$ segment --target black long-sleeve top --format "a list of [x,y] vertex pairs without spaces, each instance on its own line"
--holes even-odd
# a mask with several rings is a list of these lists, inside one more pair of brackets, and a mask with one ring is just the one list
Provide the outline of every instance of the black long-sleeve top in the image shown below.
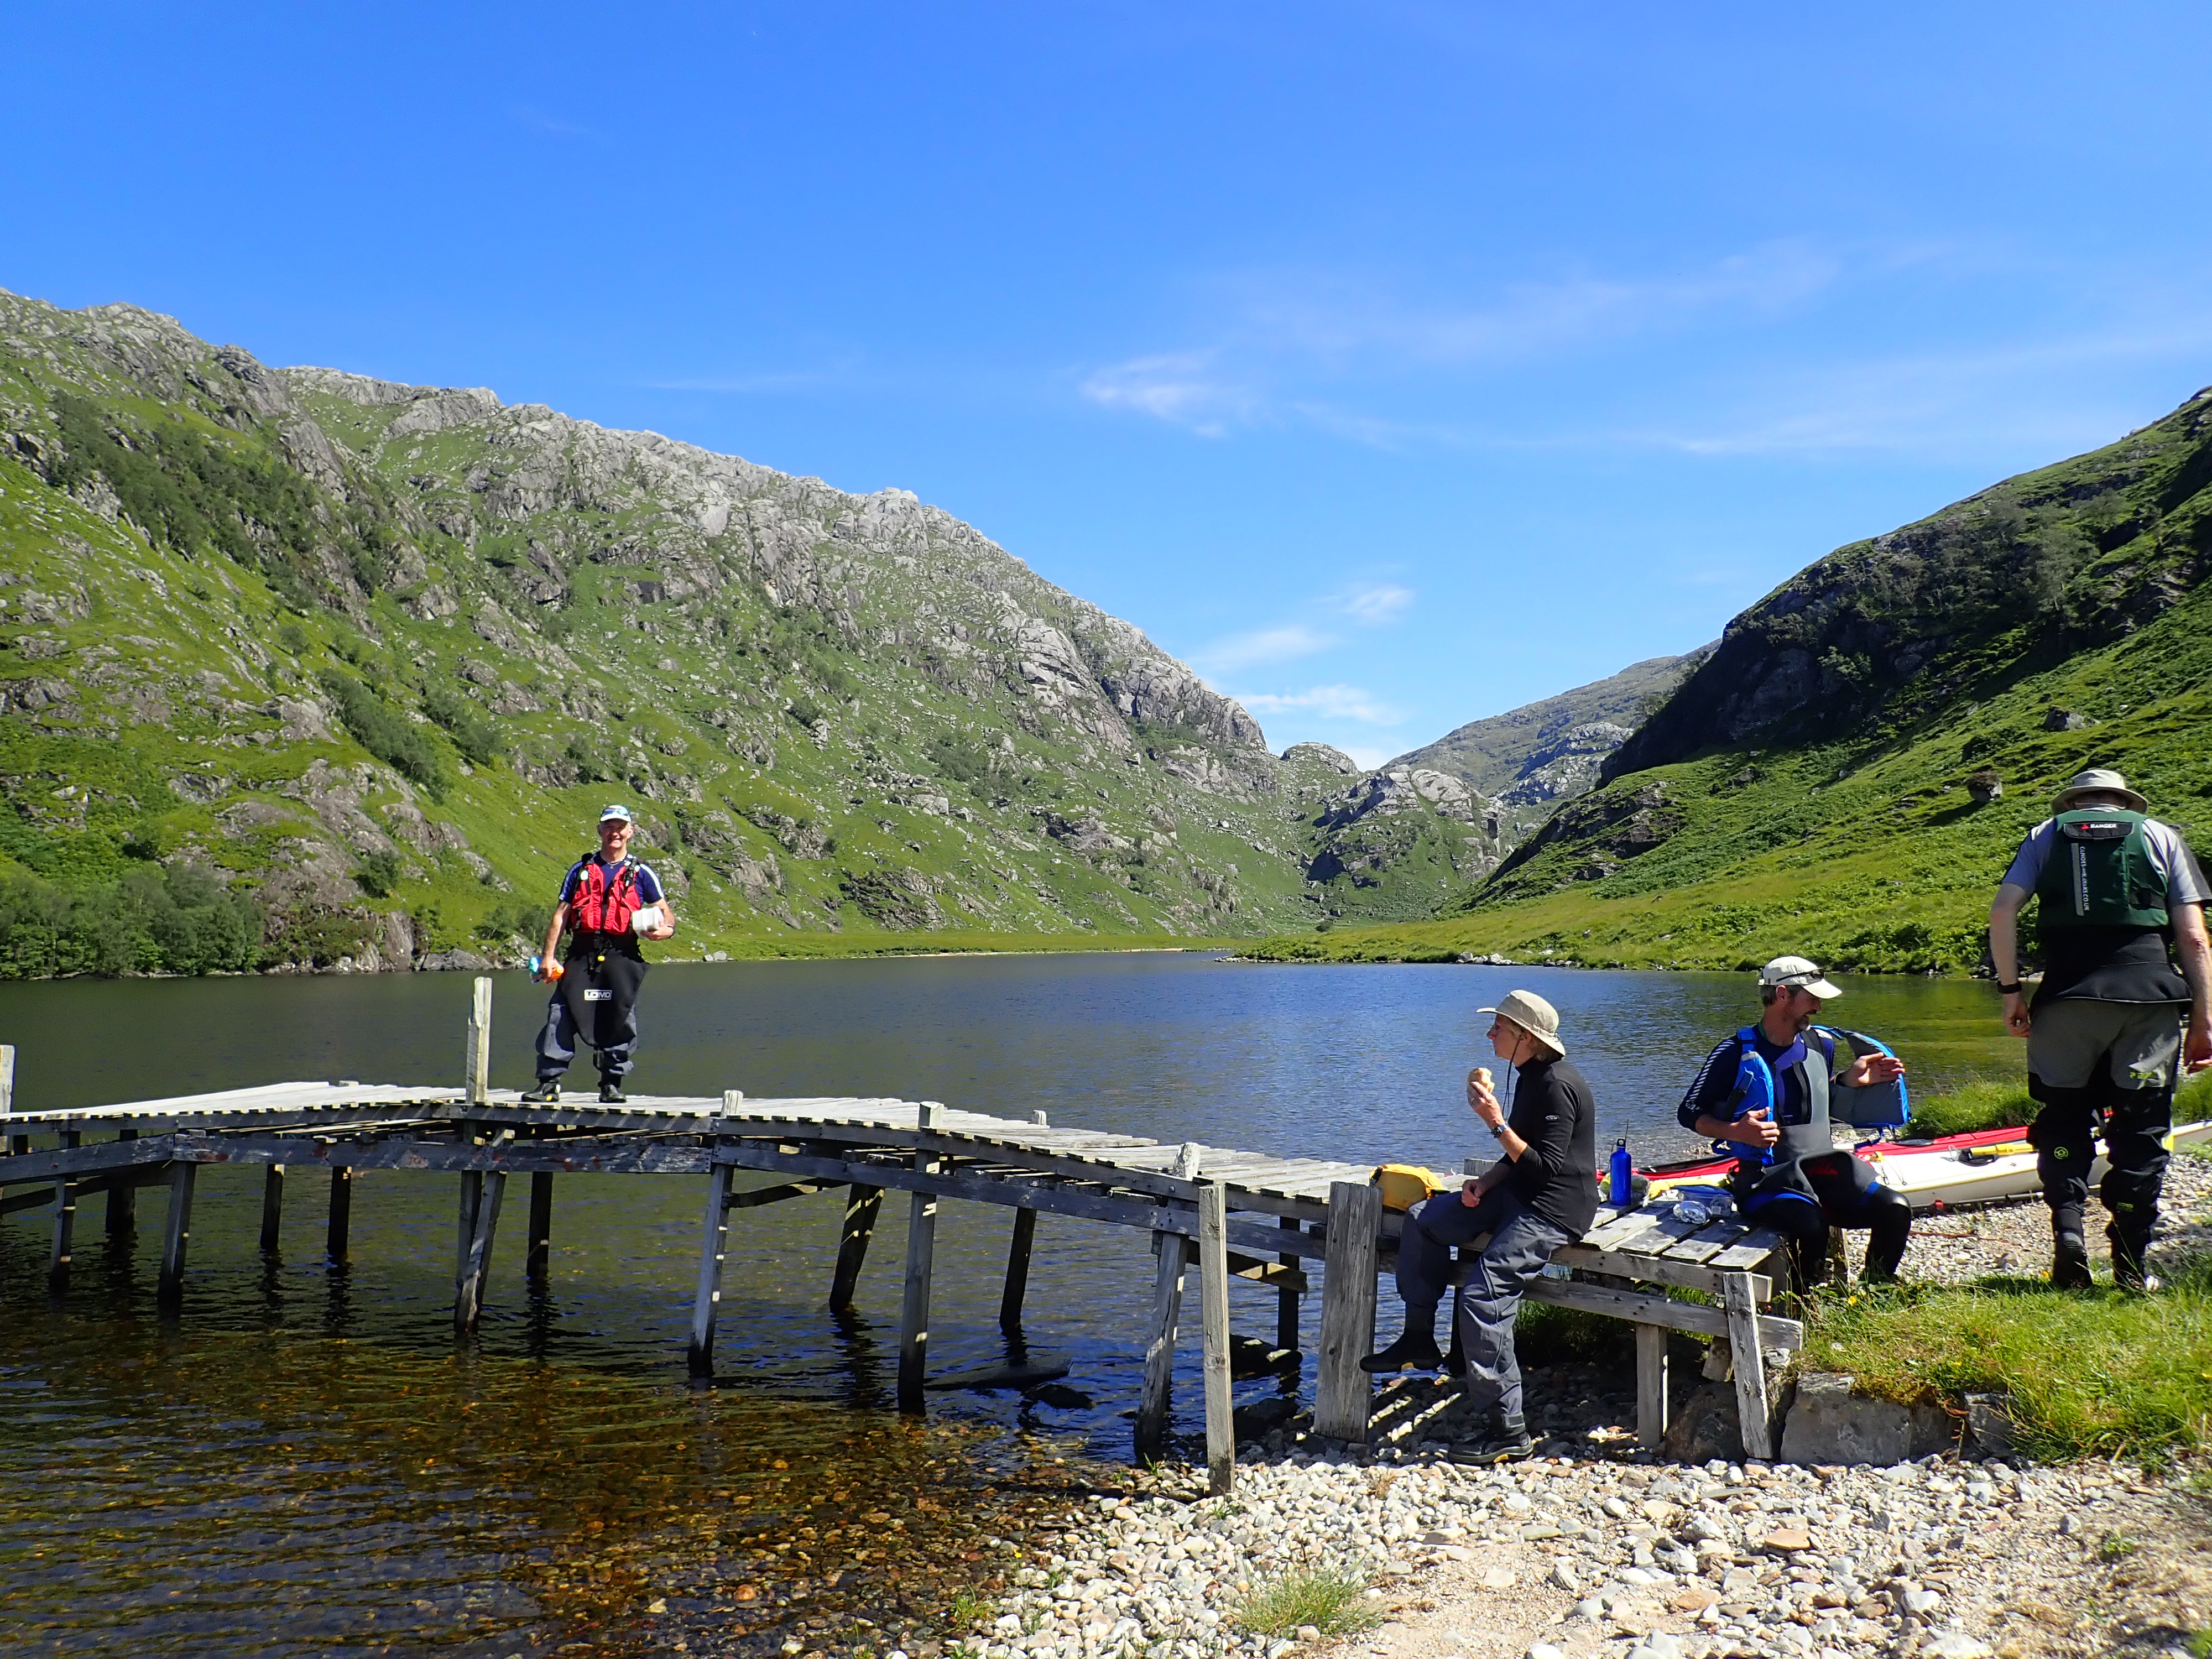
[[1565,1060],[1538,1059],[1519,1067],[1508,1125],[1528,1147],[1518,1160],[1504,1159],[1494,1169],[1503,1169],[1512,1189],[1527,1206],[1578,1239],[1590,1226],[1596,1208],[1595,1109],[1589,1085],[1577,1067]]

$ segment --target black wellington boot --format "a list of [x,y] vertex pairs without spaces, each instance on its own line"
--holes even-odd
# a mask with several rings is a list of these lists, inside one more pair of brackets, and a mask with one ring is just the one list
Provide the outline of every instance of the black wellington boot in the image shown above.
[[2093,1283],[2085,1238],[2078,1230],[2070,1231],[2061,1229],[2054,1232],[2054,1253],[2051,1279],[2053,1288],[2063,1290],[2085,1290],[2092,1288]]
[[2107,1236],[2112,1246],[2112,1257],[2115,1283],[2121,1290],[2137,1295],[2148,1295],[2162,1288],[2162,1282],[2148,1270],[2145,1261],[2148,1241],[2124,1237],[2118,1228],[2108,1228]]
[[599,1103],[612,1104],[624,1103],[627,1098],[619,1079],[603,1073],[599,1092]]
[[524,1104],[557,1104],[561,1097],[561,1079],[557,1078],[542,1079],[532,1089],[522,1091],[519,1098]]
[[1524,1416],[1519,1413],[1500,1413],[1495,1414],[1491,1432],[1481,1439],[1454,1443],[1448,1450],[1449,1460],[1460,1464],[1497,1464],[1525,1460],[1534,1455],[1535,1443],[1527,1429]]
[[1431,1333],[1408,1329],[1383,1350],[1364,1358],[1358,1362],[1362,1369],[1371,1373],[1393,1373],[1409,1367],[1418,1370],[1434,1370],[1443,1365],[1443,1356],[1437,1346]]

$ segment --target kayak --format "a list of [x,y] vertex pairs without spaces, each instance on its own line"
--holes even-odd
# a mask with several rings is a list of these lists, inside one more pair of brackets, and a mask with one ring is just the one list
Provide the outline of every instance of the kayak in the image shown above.
[[[1905,1195],[1915,1209],[1929,1210],[1985,1203],[2039,1192],[2036,1152],[2027,1143],[2025,1127],[2009,1127],[1972,1131],[1926,1139],[1842,1143],[1873,1164],[1881,1183]],[[1708,1157],[1658,1165],[1638,1172],[1646,1182],[1646,1203],[1686,1186],[1723,1184],[1734,1170],[1735,1159]],[[2169,1147],[2212,1137],[2212,1121],[2177,1124],[2166,1141]],[[2089,1175],[2093,1183],[2103,1175],[2107,1164],[2100,1153]]]

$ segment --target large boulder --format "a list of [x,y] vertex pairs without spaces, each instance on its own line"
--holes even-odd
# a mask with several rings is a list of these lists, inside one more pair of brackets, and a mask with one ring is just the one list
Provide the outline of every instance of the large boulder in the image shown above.
[[1893,1465],[1948,1449],[1954,1438],[1950,1418],[1940,1407],[1924,1404],[1908,1406],[1856,1393],[1852,1376],[1835,1373],[1801,1374],[1782,1436],[1779,1461],[1808,1465]]

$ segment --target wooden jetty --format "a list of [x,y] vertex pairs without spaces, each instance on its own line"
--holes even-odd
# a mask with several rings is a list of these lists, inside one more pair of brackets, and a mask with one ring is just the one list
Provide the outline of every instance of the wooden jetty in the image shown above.
[[[1163,1451],[1187,1271],[1198,1267],[1206,1455],[1212,1486],[1227,1492],[1234,1467],[1228,1280],[1240,1277],[1277,1291],[1276,1350],[1299,1350],[1310,1263],[1322,1270],[1314,1431],[1350,1443],[1369,1437],[1374,1382],[1357,1364],[1374,1346],[1378,1272],[1390,1264],[1398,1226],[1365,1167],[1054,1126],[896,1099],[634,1097],[617,1106],[584,1097],[540,1106],[488,1086],[491,981],[477,980],[459,1087],[301,1082],[63,1111],[14,1110],[13,1048],[0,1046],[0,1215],[43,1208],[51,1217],[50,1285],[66,1289],[78,1201],[104,1193],[110,1235],[131,1234],[138,1188],[167,1188],[158,1295],[174,1308],[185,1291],[195,1176],[203,1164],[241,1163],[264,1170],[260,1246],[275,1250],[288,1172],[310,1167],[329,1171],[326,1252],[347,1259],[353,1177],[368,1169],[459,1176],[453,1327],[464,1334],[477,1324],[509,1176],[530,1176],[525,1272],[542,1283],[554,1247],[553,1184],[561,1175],[704,1176],[703,1223],[688,1352],[692,1375],[710,1378],[726,1231],[734,1212],[835,1191],[844,1194],[828,1305],[849,1308],[885,1194],[905,1192],[910,1207],[899,1334],[897,1402],[917,1412],[925,1400],[936,1215],[945,1200],[996,1205],[1013,1212],[1000,1318],[1019,1326],[1037,1218],[1043,1214],[1148,1231],[1158,1258],[1134,1437],[1140,1456]],[[1682,1328],[1730,1340],[1747,1453],[1770,1452],[1763,1352],[1800,1346],[1802,1327],[1760,1310],[1786,1285],[1778,1239],[1728,1220],[1696,1230],[1642,1212],[1609,1213],[1530,1291],[1534,1298],[1630,1320],[1638,1326],[1640,1437],[1655,1444],[1667,1425],[1665,1331]],[[739,1190],[732,1177],[746,1170],[784,1176],[775,1184]],[[1669,1299],[1668,1286],[1705,1291],[1720,1305]]]

